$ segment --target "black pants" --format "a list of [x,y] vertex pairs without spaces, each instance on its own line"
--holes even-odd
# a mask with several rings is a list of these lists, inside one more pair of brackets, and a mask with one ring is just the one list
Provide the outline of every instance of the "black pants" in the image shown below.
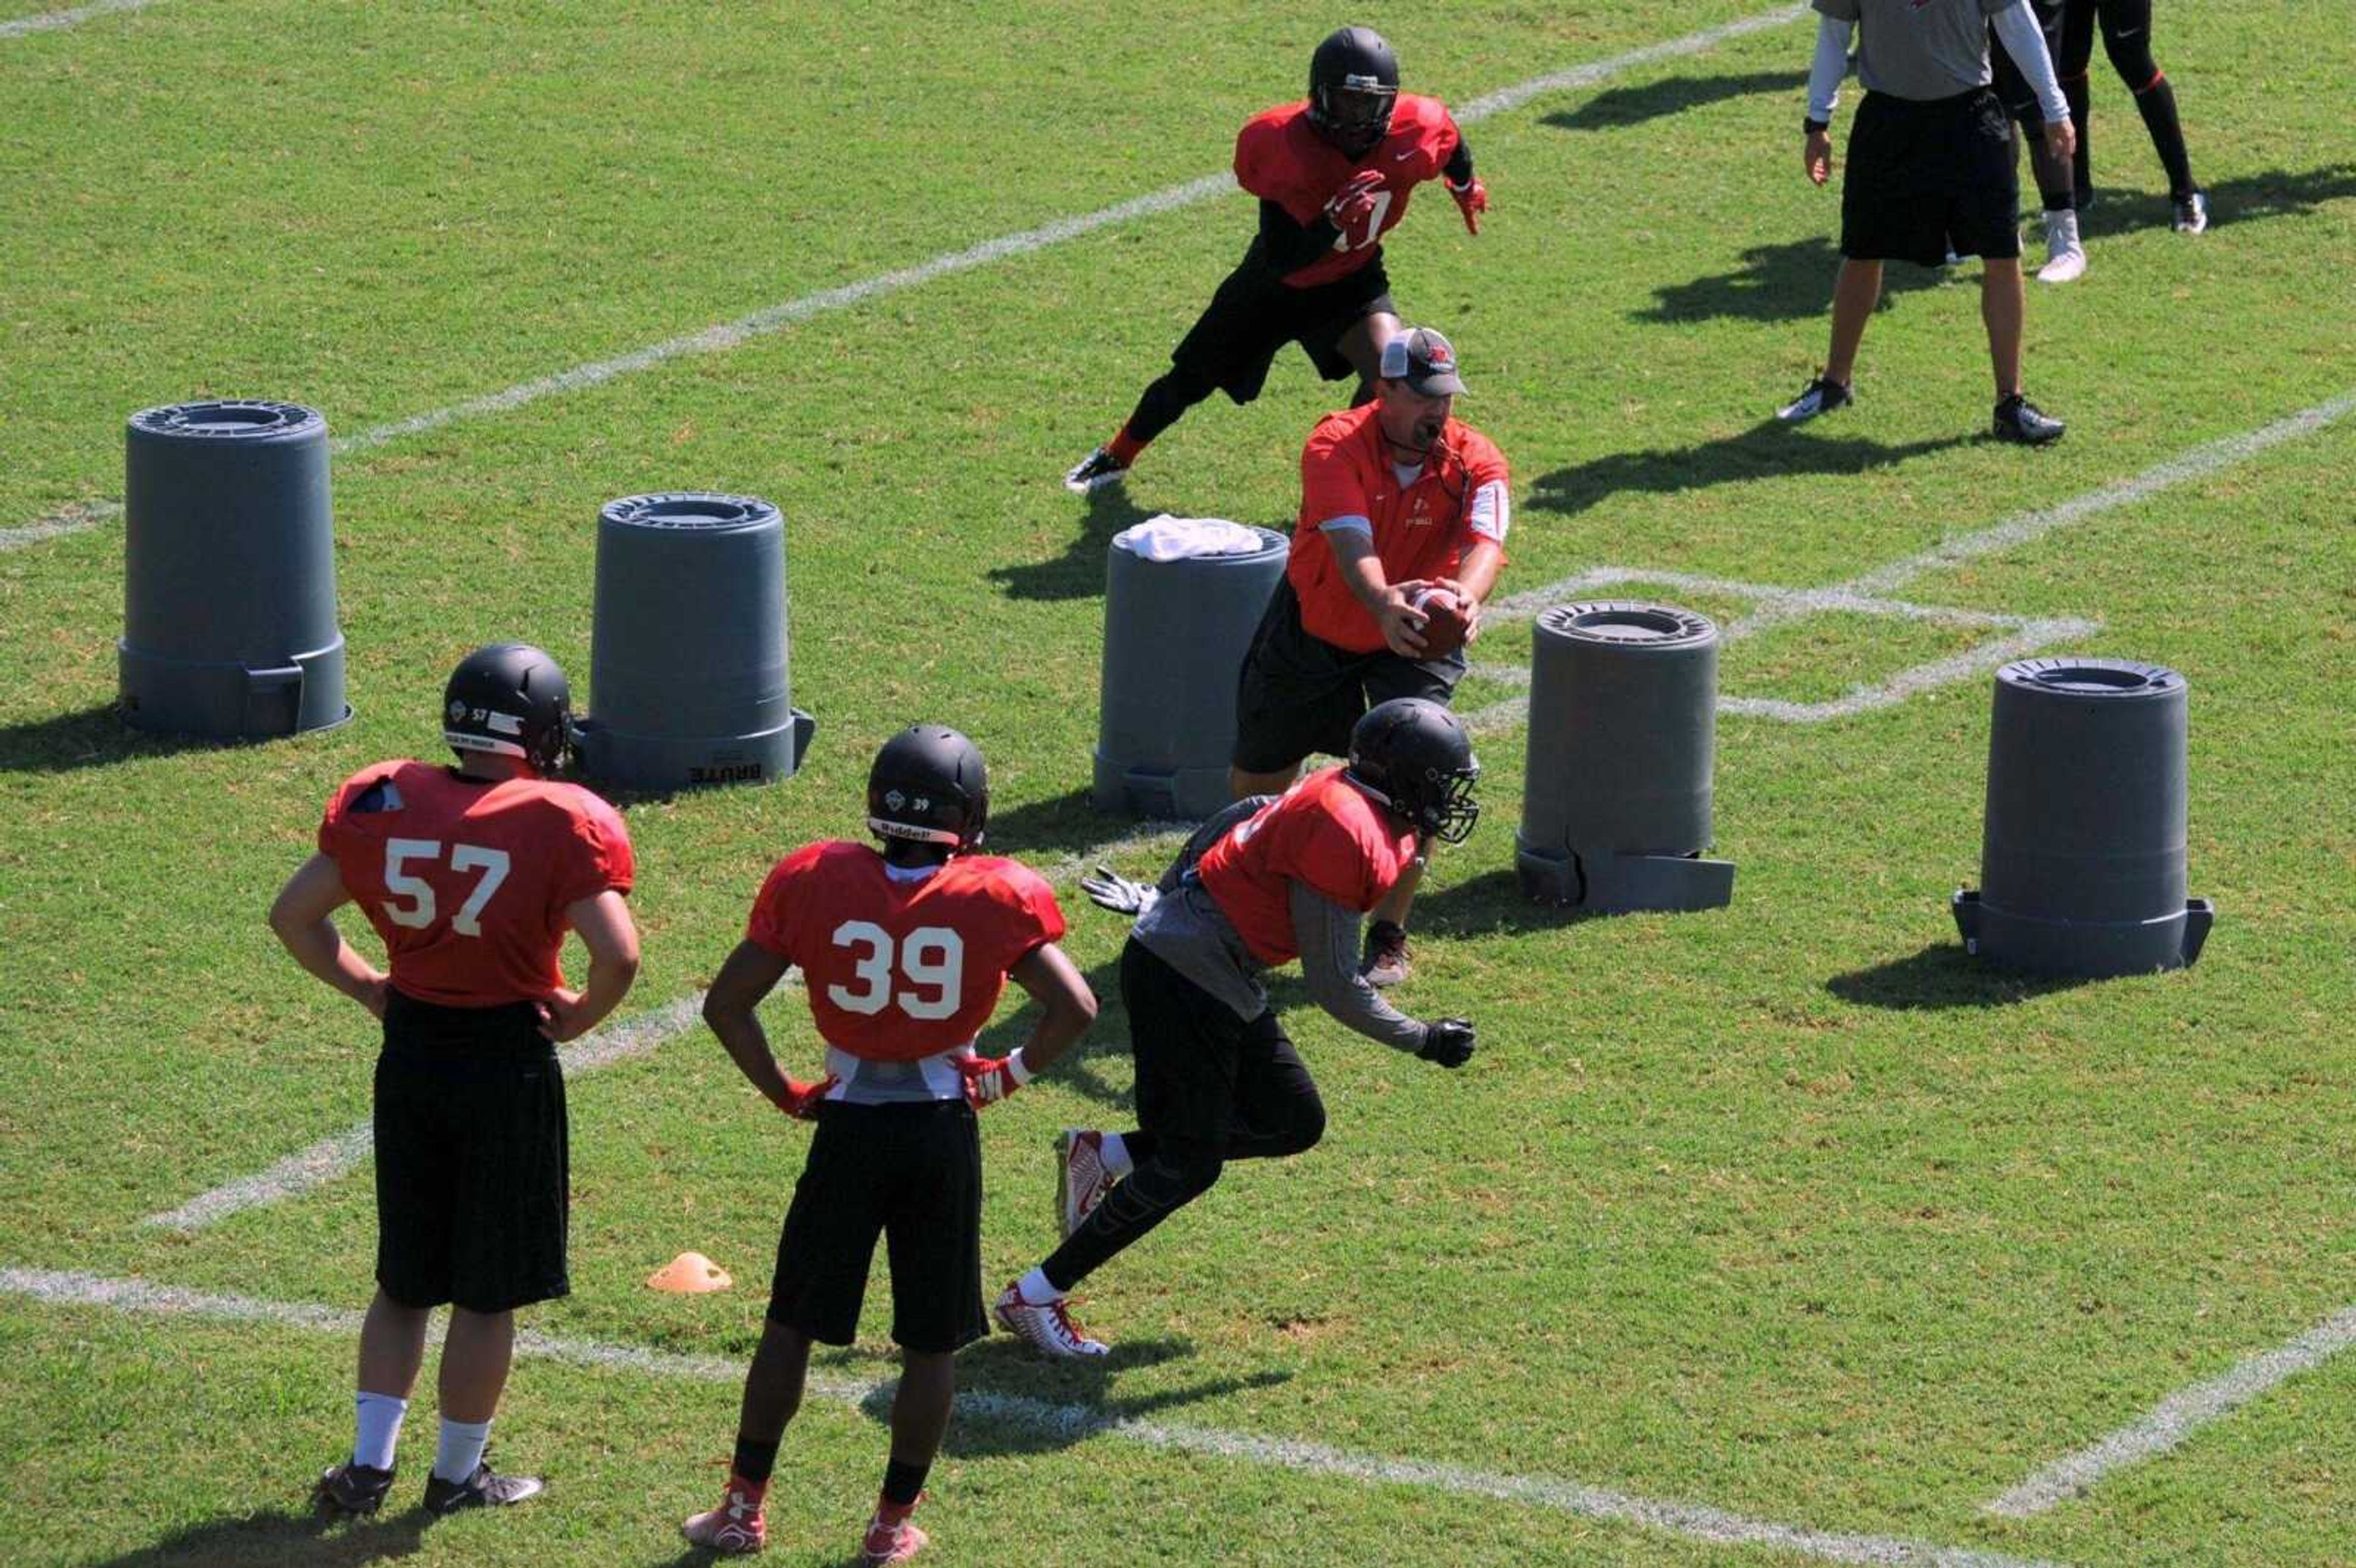
[[1151,1150],[1043,1265],[1049,1282],[1066,1291],[1215,1183],[1227,1159],[1282,1157],[1306,1151],[1322,1138],[1326,1118],[1317,1087],[1271,1008],[1247,1022],[1132,937],[1124,947],[1120,967],[1121,995],[1130,1015],[1141,1128],[1151,1136]]

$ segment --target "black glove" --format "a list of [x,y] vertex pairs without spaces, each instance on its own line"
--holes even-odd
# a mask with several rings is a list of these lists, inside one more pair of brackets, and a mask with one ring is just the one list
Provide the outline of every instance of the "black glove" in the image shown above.
[[1133,881],[1099,864],[1094,874],[1081,879],[1081,890],[1098,906],[1117,913],[1141,917],[1158,901],[1159,891],[1152,887]]
[[1473,1054],[1476,1043],[1475,1028],[1469,1019],[1457,1018],[1441,1019],[1426,1026],[1426,1039],[1417,1053],[1419,1059],[1434,1062],[1451,1070],[1462,1067]]

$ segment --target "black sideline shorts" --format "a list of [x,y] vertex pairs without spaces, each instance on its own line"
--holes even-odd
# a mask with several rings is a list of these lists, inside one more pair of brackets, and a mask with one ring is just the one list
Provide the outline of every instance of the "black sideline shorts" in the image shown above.
[[569,1295],[567,1259],[569,1149],[563,1083],[553,1045],[539,1033],[540,1012],[529,1002],[478,1008],[444,1008],[416,1001],[394,991],[384,1021],[384,1046],[376,1066],[373,1123],[379,1224],[378,1282],[391,1299],[415,1308],[449,1303],[480,1313],[498,1312]]
[[782,1228],[767,1317],[824,1344],[847,1346],[853,1341],[878,1233],[885,1239],[894,1305],[891,1338],[905,1349],[948,1353],[987,1334],[980,1288],[981,1161],[976,1115],[962,1100],[871,1105],[826,1101],[819,1106],[814,1137]]
[[1119,973],[1121,995],[1130,1017],[1139,1125],[1180,1156],[1221,1159],[1265,1136],[1301,1147],[1286,1136],[1305,1123],[1322,1130],[1325,1116],[1314,1081],[1270,1006],[1248,1022],[1132,937],[1124,944]]
[[1397,698],[1416,697],[1447,704],[1467,667],[1462,651],[1438,659],[1412,662],[1385,648],[1363,654],[1339,648],[1305,632],[1296,593],[1289,579],[1280,581],[1247,654],[1239,674],[1233,766],[1252,773],[1280,773],[1315,752],[1345,758],[1353,727],[1371,706]]
[[1951,244],[1954,253],[1995,260],[2019,258],[2018,184],[2008,122],[1995,92],[1984,88],[1944,99],[1917,102],[1871,91],[1866,94],[1850,127],[1842,201],[1841,253],[1851,259],[1907,261],[1928,266],[1941,265]]
[[1257,399],[1277,353],[1287,344],[1298,341],[1326,381],[1355,376],[1356,371],[1338,347],[1341,337],[1359,320],[1372,314],[1395,314],[1380,250],[1362,268],[1340,279],[1306,288],[1293,288],[1270,276],[1249,259],[1224,280],[1197,322],[1172,353],[1173,365],[1227,394],[1238,406]]

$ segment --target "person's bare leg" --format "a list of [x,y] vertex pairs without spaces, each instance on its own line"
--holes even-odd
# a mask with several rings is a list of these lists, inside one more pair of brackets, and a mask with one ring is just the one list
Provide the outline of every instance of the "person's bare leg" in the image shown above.
[[421,1368],[431,1310],[405,1306],[391,1299],[380,1287],[366,1312],[359,1341],[356,1383],[359,1392],[405,1400],[410,1396]]
[[1884,267],[1879,260],[1844,259],[1836,281],[1830,343],[1824,376],[1845,388],[1852,383],[1855,363],[1866,327],[1879,300]]
[[1389,922],[1404,929],[1408,923],[1408,912],[1425,869],[1425,858],[1419,855],[1408,862],[1396,884],[1375,907],[1372,912],[1374,920]]
[[774,1321],[766,1321],[760,1344],[748,1369],[740,1411],[739,1437],[770,1445],[778,1441],[798,1410],[803,1396],[811,1342],[806,1335]]
[[1383,347],[1401,330],[1400,318],[1387,312],[1376,312],[1360,318],[1344,332],[1337,346],[1359,375],[1360,382],[1352,404],[1353,408],[1373,400]]
[[1982,290],[1982,312],[1987,333],[1992,368],[1999,402],[2022,391],[2022,345],[2025,317],[2025,288],[2021,265],[2017,258],[1986,261]]
[[955,1385],[955,1359],[952,1354],[904,1350],[904,1371],[892,1404],[890,1458],[917,1467],[928,1467],[939,1451],[951,1414]]
[[469,1424],[487,1423],[494,1418],[511,1365],[515,1319],[512,1311],[485,1314],[454,1307],[442,1354],[438,1378],[439,1408],[444,1419]]

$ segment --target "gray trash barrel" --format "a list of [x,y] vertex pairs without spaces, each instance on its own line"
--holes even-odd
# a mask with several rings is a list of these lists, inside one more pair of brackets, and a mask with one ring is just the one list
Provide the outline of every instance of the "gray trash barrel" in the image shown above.
[[2211,902],[2186,897],[2188,687],[2181,675],[2161,667],[2117,659],[2049,657],[2008,663],[1995,676],[1980,889],[1958,891],[1951,906],[1968,951],[2004,967],[2083,977],[2104,977],[2190,965],[2197,957],[2214,918]]
[[152,408],[130,416],[126,439],[124,634],[118,642],[120,698],[124,721],[138,729],[230,739],[266,739],[337,725],[351,716],[345,699],[345,645],[337,626],[327,421],[316,410],[283,402],[224,400]]
[[1189,820],[1207,816],[1230,803],[1228,770],[1236,724],[1235,698],[1242,660],[1287,561],[1289,541],[1272,529],[1255,528],[1262,546],[1254,551],[1156,562],[1116,543],[1108,551],[1098,742],[1095,752],[1092,804],[1100,811],[1159,820]]
[[1536,620],[1523,818],[1516,837],[1516,869],[1522,888],[1532,898],[1601,912],[1700,910],[1730,902],[1734,864],[1701,857],[1712,841],[1714,738],[1719,630],[1705,616],[1676,607],[1630,603],[1558,605]]
[[581,725],[581,764],[587,776],[616,785],[649,790],[783,779],[798,770],[815,722],[791,704],[783,522],[777,507],[759,498],[703,493],[667,493],[618,498],[602,507],[598,525],[589,716]]

